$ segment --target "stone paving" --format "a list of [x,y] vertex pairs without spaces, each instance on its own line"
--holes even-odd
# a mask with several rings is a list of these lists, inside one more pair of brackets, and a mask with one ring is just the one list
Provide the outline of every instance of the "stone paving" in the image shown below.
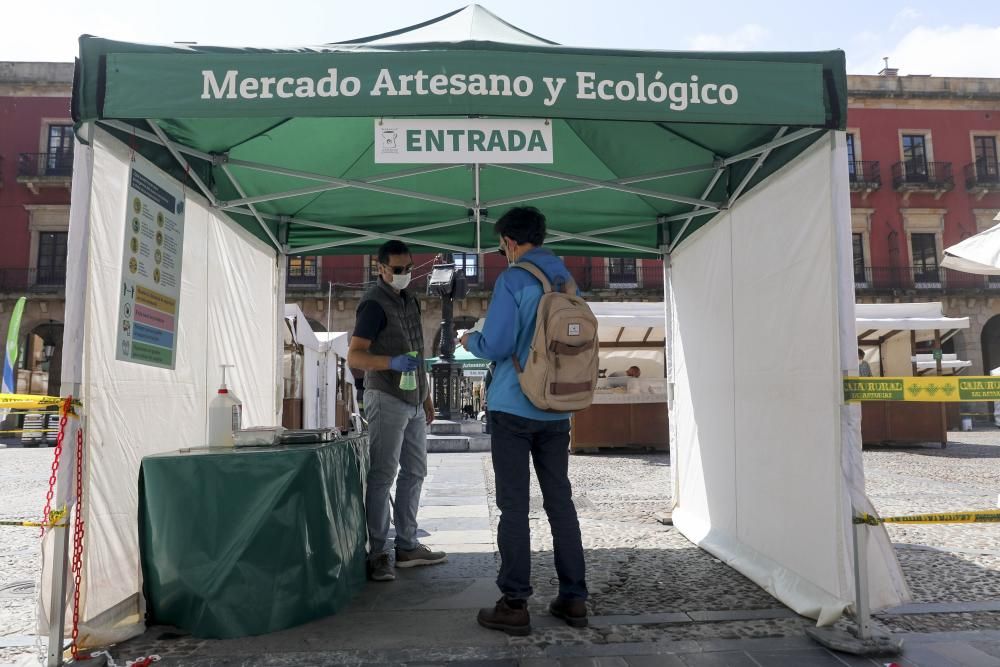
[[[549,533],[537,484],[532,487],[533,576],[536,594],[530,605],[535,630],[530,637],[514,638],[481,629],[474,623],[475,608],[491,604],[499,596],[492,581],[496,571],[495,533],[498,516],[492,503],[493,481],[488,454],[432,454],[420,512],[423,541],[450,552],[448,565],[404,571],[394,584],[371,584],[344,614],[273,635],[230,641],[196,640],[158,627],[114,650],[120,660],[156,653],[164,657],[162,665],[435,664],[446,662],[493,665],[881,665],[890,661],[860,659],[823,650],[803,635],[810,621],[800,618],[755,585],[655,520],[655,513],[665,508],[670,492],[670,461],[665,454],[609,454],[573,456],[571,470],[587,555],[592,627],[571,630],[545,614],[544,605],[556,589]],[[905,635],[907,649],[899,665],[1000,665],[1000,525],[967,525],[887,526],[914,596],[914,606],[878,617],[881,627]],[[953,434],[949,448],[866,449],[865,456],[868,492],[883,515],[996,507],[1000,484],[1000,430]],[[0,517],[34,516],[44,493],[46,450],[1,450]],[[11,580],[28,581],[37,562],[34,531],[0,528],[1,586]],[[29,647],[2,647],[31,634],[31,601],[0,598],[0,665],[31,652]],[[20,486],[8,494],[8,476]]]

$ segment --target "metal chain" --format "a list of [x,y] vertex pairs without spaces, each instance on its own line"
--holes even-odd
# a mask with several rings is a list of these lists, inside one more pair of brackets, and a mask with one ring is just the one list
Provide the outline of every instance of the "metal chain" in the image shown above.
[[[57,475],[64,442],[65,429],[72,404],[72,396],[67,396],[62,405],[60,421],[53,461],[51,466],[51,470],[42,521],[43,524],[55,523],[51,516],[51,505],[57,480]],[[44,535],[44,524],[39,535]]]
[[74,526],[72,572],[74,576],[73,617],[72,637],[71,650],[74,660],[80,660],[77,643],[79,634],[79,608],[83,551],[83,544],[85,529],[83,465],[84,443],[82,421],[78,426],[76,442],[77,447],[76,452],[76,521]]

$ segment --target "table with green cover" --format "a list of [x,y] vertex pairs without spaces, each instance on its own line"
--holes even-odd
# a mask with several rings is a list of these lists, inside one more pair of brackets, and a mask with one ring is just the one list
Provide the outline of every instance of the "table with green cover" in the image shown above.
[[269,633],[339,612],[365,584],[366,531],[364,505],[364,478],[368,465],[367,436],[309,445],[183,450],[143,458],[139,479],[139,538],[149,623],[172,625],[203,638],[230,638]]

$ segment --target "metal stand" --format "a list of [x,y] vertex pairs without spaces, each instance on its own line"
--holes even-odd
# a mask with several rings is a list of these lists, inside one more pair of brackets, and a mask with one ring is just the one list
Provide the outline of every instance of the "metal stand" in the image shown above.
[[432,394],[435,407],[435,416],[437,420],[451,421],[453,415],[461,412],[461,389],[462,371],[460,366],[454,363],[455,340],[454,321],[454,300],[465,296],[467,288],[464,270],[456,269],[454,263],[442,263],[434,266],[428,286],[428,293],[440,296],[442,300],[442,314],[440,338],[438,342],[439,358],[431,367]]
[[869,587],[867,567],[868,525],[856,518],[853,526],[855,590],[855,620],[856,626],[845,631],[833,628],[806,627],[806,634],[827,648],[857,655],[895,655],[902,651],[903,640],[872,628],[869,598]]

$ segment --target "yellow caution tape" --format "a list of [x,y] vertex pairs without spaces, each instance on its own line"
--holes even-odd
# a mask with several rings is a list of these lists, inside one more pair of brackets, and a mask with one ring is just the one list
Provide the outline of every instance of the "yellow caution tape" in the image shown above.
[[56,397],[37,395],[0,394],[0,409],[41,409],[53,407],[58,407],[62,404],[63,399]]
[[0,526],[31,527],[39,528],[37,527],[47,528],[58,527],[60,528],[68,526],[68,521],[65,520],[67,512],[66,507],[59,509],[49,511],[49,518],[48,522],[27,521],[5,520],[0,520]]
[[917,523],[921,524],[938,523],[1000,523],[1000,510],[924,514],[890,517],[879,517],[865,513],[861,513],[854,519],[854,523],[862,523],[870,525],[878,525],[884,523]]

